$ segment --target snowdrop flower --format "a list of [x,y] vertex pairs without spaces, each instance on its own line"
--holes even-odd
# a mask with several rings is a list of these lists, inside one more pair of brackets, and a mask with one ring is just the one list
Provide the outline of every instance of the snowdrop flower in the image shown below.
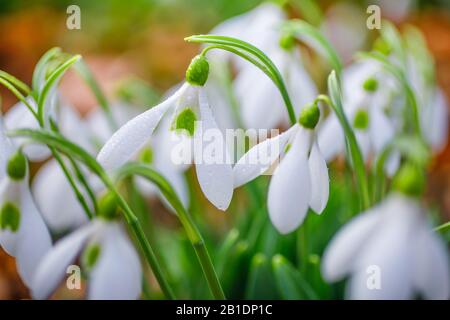
[[[138,153],[150,139],[152,134],[164,115],[175,106],[174,118],[172,122],[174,130],[184,133],[193,138],[197,146],[194,151],[197,176],[202,190],[211,203],[221,210],[225,210],[230,203],[233,191],[233,178],[231,165],[226,161],[228,157],[223,135],[220,131],[213,116],[203,87],[208,77],[209,69],[209,64],[204,56],[197,56],[192,61],[186,73],[186,81],[175,93],[160,104],[139,115],[128,122],[115,133],[102,148],[97,157],[98,161],[108,170],[112,170],[123,164]],[[213,133],[214,137],[210,137],[208,133]],[[211,160],[209,156],[216,158]]]
[[29,286],[35,271],[35,268],[43,256],[51,247],[51,238],[46,226],[43,221],[39,212],[35,205],[28,186],[28,176],[27,159],[21,150],[15,150],[8,139],[4,135],[3,130],[0,126],[0,149],[3,157],[1,162],[2,172],[6,167],[6,175],[1,174],[0,185],[0,243],[7,253],[16,258],[19,273],[25,284]]
[[[389,108],[393,108],[395,103],[394,96],[397,91],[397,86],[393,79],[383,72],[377,63],[365,61],[348,67],[343,74],[343,101],[344,111],[355,132],[356,137],[363,156],[366,161],[379,155],[394,137],[397,129],[396,121],[387,115]],[[325,159],[329,161],[345,151],[345,137],[336,115],[332,113],[324,122],[321,127],[318,140],[321,150],[323,150]],[[392,176],[398,168],[400,160],[400,153],[393,151],[386,163],[385,171],[388,175]]]
[[306,107],[302,110],[298,123],[285,132],[273,138],[268,139],[252,148],[238,161],[233,170],[235,187],[242,185],[265,172],[277,159],[281,154],[282,158],[274,173],[269,186],[268,197],[268,209],[271,221],[279,232],[285,234],[294,230],[303,222],[309,207],[319,214],[324,210],[327,203],[329,194],[329,180],[327,167],[316,140],[315,128],[320,118],[320,112],[318,107],[315,103]]
[[424,210],[415,196],[419,191],[420,184],[414,180],[415,171],[408,165],[399,171],[400,182],[396,186],[397,191],[390,195],[380,204],[359,215],[339,231],[331,241],[324,254],[322,268],[322,274],[327,281],[333,282],[350,275],[346,295],[348,299],[407,299],[412,298],[417,294],[426,299],[450,299],[449,285],[450,281],[449,277],[450,271],[446,246],[433,231],[427,223]]
[[115,199],[108,193],[99,204],[100,208],[98,217],[57,242],[54,246],[44,257],[38,267],[32,283],[32,294],[35,299],[47,299],[65,276],[67,267],[75,261],[77,257],[81,255],[82,269],[87,272],[89,281],[87,295],[88,299],[137,299],[141,291],[142,270],[138,255],[120,223],[116,221],[117,211]]

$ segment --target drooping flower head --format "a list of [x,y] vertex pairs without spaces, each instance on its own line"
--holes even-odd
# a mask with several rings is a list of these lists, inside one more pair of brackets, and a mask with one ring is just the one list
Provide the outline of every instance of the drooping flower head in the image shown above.
[[142,270],[138,255],[121,224],[117,221],[118,211],[114,196],[108,193],[99,200],[99,208],[98,217],[57,242],[54,246],[43,258],[38,267],[31,286],[33,298],[42,299],[48,298],[65,276],[68,266],[73,264],[79,256],[82,269],[89,277],[87,298],[95,300],[116,299],[137,299],[141,291]]
[[[158,105],[141,114],[129,121],[114,134],[103,147],[99,153],[97,159],[106,169],[111,170],[116,168],[123,164],[138,153],[150,139],[155,129],[163,117],[170,110],[174,110],[174,117],[172,121],[172,128],[176,131],[181,132],[193,138],[195,142],[194,154],[197,175],[201,188],[206,197],[219,209],[226,210],[231,200],[233,189],[233,178],[231,164],[226,161],[228,157],[223,135],[217,125],[211,110],[203,87],[207,81],[209,70],[209,65],[207,60],[204,56],[200,55],[193,59],[186,73],[186,82],[174,94]],[[206,152],[215,159],[208,161],[205,157]],[[211,133],[215,136],[211,140]],[[216,158],[215,155],[223,155]]]
[[274,172],[269,186],[268,197],[268,209],[271,220],[277,230],[284,234],[291,232],[301,225],[309,208],[318,214],[322,212],[327,204],[329,192],[329,180],[327,166],[317,143],[315,129],[320,117],[320,110],[316,103],[313,103],[303,109],[298,122],[285,132],[273,138],[268,139],[250,149],[236,164],[233,170],[235,178],[234,183],[235,187],[242,185],[267,171],[272,164],[281,156],[281,161]]

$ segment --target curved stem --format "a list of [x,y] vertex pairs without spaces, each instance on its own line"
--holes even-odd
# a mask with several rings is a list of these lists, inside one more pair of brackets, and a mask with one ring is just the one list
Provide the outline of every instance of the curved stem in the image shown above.
[[[272,80],[279,90],[288,112],[291,124],[296,124],[296,117],[293,105],[290,99],[287,89],[280,72],[276,66],[266,54],[256,47],[244,41],[230,37],[210,35],[196,35],[184,39],[187,41],[198,43],[206,43],[214,45],[216,48],[225,50],[236,54],[250,62],[262,70]],[[207,47],[204,51],[210,50]]]
[[211,292],[215,299],[225,299],[225,296],[205,243],[191,216],[186,210],[168,181],[162,176],[146,164],[131,163],[122,167],[118,175],[119,177],[135,175],[141,176],[156,184],[164,196],[175,210],[186,233],[195,251]]

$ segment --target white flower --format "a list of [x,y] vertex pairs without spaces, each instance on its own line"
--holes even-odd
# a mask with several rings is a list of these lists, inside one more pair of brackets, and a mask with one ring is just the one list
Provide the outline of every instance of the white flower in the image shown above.
[[137,299],[141,293],[142,270],[138,255],[125,232],[118,222],[96,219],[56,243],[52,250],[47,253],[39,265],[32,283],[32,295],[37,299],[47,299],[65,276],[67,267],[74,262],[83,249],[84,267],[88,270],[89,280],[87,298],[107,300],[116,299]]
[[[358,144],[365,160],[377,157],[392,140],[395,136],[397,125],[393,115],[387,115],[396,106],[395,96],[398,89],[393,79],[383,72],[377,63],[364,61],[348,67],[343,74],[343,107],[347,117],[355,132]],[[336,115],[332,113],[323,123],[320,130],[318,139],[321,150],[323,150],[325,159],[329,161],[345,151],[345,137]],[[391,154],[386,163],[385,170],[388,175],[392,176],[398,168],[400,160],[400,154],[396,151]]]
[[282,155],[281,161],[274,173],[269,186],[268,197],[268,210],[272,223],[280,233],[286,234],[296,229],[303,222],[309,207],[319,214],[324,210],[327,203],[329,194],[329,180],[327,167],[316,140],[314,130],[296,124],[289,129],[276,137],[268,139],[252,148],[238,161],[233,170],[235,187],[245,184],[268,170],[271,165]]
[[[0,243],[7,253],[16,258],[19,273],[25,284],[29,286],[37,265],[42,257],[48,250],[51,246],[51,238],[46,226],[43,221],[39,212],[35,205],[28,186],[28,171],[25,157],[21,153],[12,153],[15,148],[6,137],[5,138],[0,118],[0,148],[2,155],[0,159],[1,172],[0,179]],[[12,170],[8,167],[8,173],[4,175],[5,170],[10,161],[14,162],[19,166]],[[9,158],[13,154],[13,160]]]
[[[350,279],[347,285],[347,298],[354,299],[406,299],[413,298],[415,293],[419,293],[424,299],[450,299],[449,286],[449,269],[447,249],[445,245],[427,224],[423,210],[417,200],[400,194],[392,194],[381,204],[356,217],[339,231],[329,245],[324,254],[322,268],[322,274],[327,281],[336,281],[348,275]],[[379,289],[375,289],[368,285],[370,275],[367,270],[374,266],[378,269],[380,278]]]
[[[227,163],[228,153],[226,149],[225,140],[216,123],[209,105],[203,86],[206,81],[208,68],[205,57],[197,56],[193,61],[187,72],[187,76],[198,76],[202,79],[190,80],[198,83],[191,84],[187,82],[180,87],[174,94],[158,105],[132,119],[123,126],[111,137],[98,154],[97,159],[107,170],[112,170],[123,164],[138,153],[150,139],[155,129],[168,111],[175,107],[175,118],[172,123],[176,131],[182,131],[193,137],[197,147],[194,148],[196,169],[198,179],[203,192],[210,202],[223,211],[228,207],[232,197],[233,189],[233,177],[231,164]],[[222,155],[218,161],[203,161],[206,153],[212,150],[212,154]],[[204,138],[205,132],[214,132],[215,135],[211,142]],[[193,68],[195,72],[189,72]]]

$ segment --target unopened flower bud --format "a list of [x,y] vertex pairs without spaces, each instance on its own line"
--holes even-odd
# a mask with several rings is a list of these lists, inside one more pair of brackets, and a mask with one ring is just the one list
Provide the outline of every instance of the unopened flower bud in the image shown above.
[[189,66],[186,71],[186,80],[189,84],[199,86],[203,86],[206,82],[208,78],[209,72],[209,64],[206,58],[202,55],[198,55],[193,58]]
[[299,121],[298,119],[299,124],[308,129],[314,129],[316,126],[320,118],[320,110],[317,104],[318,103],[311,103],[303,108],[300,114]]

